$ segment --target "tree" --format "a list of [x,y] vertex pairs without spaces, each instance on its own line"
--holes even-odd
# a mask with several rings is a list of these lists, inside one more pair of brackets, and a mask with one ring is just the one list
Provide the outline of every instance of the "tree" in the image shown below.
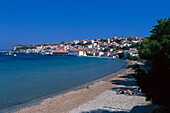
[[130,60],[134,60],[134,61],[138,60],[138,56],[136,56],[128,55],[128,59]]
[[65,44],[65,41],[62,41],[61,44]]
[[124,55],[125,57],[124,52],[120,53],[118,53],[118,55],[120,59],[124,57]]
[[92,56],[92,54],[90,53],[86,53],[87,56]]
[[102,39],[99,41],[103,42],[107,42],[107,39]]
[[151,99],[152,99],[153,103],[161,105],[170,105],[170,100],[169,96],[168,89],[170,89],[170,83],[169,79],[170,65],[169,66],[170,60],[170,18],[166,19],[162,19],[158,20],[158,25],[152,26],[155,28],[150,32],[152,33],[150,37],[149,38],[144,40],[141,44],[141,47],[139,51],[139,54],[141,58],[147,60],[147,64],[150,66],[150,70],[146,73],[142,71],[143,72],[138,72],[137,76],[137,80],[139,85],[146,94],[147,97]]
[[126,46],[121,49],[125,50],[129,50],[129,48],[130,47]]
[[108,48],[106,48],[101,52],[107,52],[108,50]]
[[140,44],[136,43],[138,44],[130,44],[132,45],[128,48],[137,48],[139,51],[140,47]]

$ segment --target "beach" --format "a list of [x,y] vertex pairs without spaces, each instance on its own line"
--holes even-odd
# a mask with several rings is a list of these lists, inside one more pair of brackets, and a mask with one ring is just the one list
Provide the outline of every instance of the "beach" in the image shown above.
[[[39,104],[26,107],[15,112],[20,113],[70,113],[82,113],[80,112],[90,113],[90,111],[97,111],[98,109],[99,113],[101,110],[120,111],[124,111],[128,112],[132,110],[135,106],[144,106],[149,105],[149,107],[146,107],[145,110],[153,110],[155,106],[154,107],[150,107],[150,102],[147,102],[145,96],[141,96],[133,95],[129,96],[125,95],[118,95],[115,93],[119,90],[124,89],[128,89],[130,88],[134,90],[138,87],[135,80],[131,75],[134,71],[133,69],[128,66],[128,67],[122,70],[117,73],[115,73],[106,77],[104,77],[92,83],[87,85],[80,89],[71,91],[60,95],[45,99],[39,103]],[[134,65],[132,63],[128,63],[130,64]]]

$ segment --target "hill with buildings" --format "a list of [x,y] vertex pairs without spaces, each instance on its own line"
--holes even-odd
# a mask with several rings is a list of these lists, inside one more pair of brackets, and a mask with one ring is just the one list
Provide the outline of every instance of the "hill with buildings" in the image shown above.
[[101,39],[78,40],[74,40],[70,42],[66,42],[62,41],[61,43],[51,44],[32,45],[17,45],[13,47],[13,52],[17,53],[34,54],[53,55],[64,55],[83,56],[89,56],[102,57],[121,58],[128,58],[132,60],[137,60],[139,55],[138,52],[138,50],[142,41],[144,38],[133,36],[128,36],[127,38],[121,37],[116,37]]

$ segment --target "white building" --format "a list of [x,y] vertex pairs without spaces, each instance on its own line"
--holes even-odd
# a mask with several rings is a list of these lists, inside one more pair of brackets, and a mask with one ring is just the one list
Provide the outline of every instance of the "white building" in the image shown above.
[[94,46],[97,48],[100,47],[100,44],[98,44]]
[[87,40],[81,40],[81,44],[86,44],[87,42]]
[[132,56],[138,56],[139,54],[138,55],[138,50],[135,48],[131,48],[128,50],[128,54]]
[[139,40],[132,40],[132,43],[137,44],[137,43],[140,44],[142,42]]
[[94,43],[96,41],[92,40],[88,40],[88,43],[89,45]]
[[96,52],[96,56],[101,56],[105,53],[100,51],[98,52]]
[[123,53],[125,51],[121,49],[117,49],[119,50],[116,50],[117,55],[119,53]]
[[83,50],[77,49],[72,49],[68,51],[68,55],[77,56],[83,56],[84,54]]
[[94,51],[90,52],[92,55],[93,56],[101,56],[105,53],[104,52],[98,51]]
[[95,41],[94,40],[90,40],[90,42],[92,45]]
[[39,50],[40,50],[44,47],[42,46],[37,46],[36,48]]
[[70,43],[72,44],[76,44],[80,42],[79,40],[74,40]]
[[139,38],[135,36],[128,36],[128,38],[126,39],[131,40],[137,40]]
[[93,43],[93,46],[96,46],[97,44],[98,43]]
[[108,52],[105,52],[103,56],[105,57],[109,57],[111,53],[112,52],[106,51]]
[[110,48],[109,51],[111,52],[115,49],[112,48]]
[[93,48],[93,46],[91,45],[87,45],[88,48]]
[[132,45],[129,43],[124,43],[123,46],[127,46],[128,47]]
[[115,58],[113,59],[117,58],[117,56],[116,51],[110,53],[110,57]]

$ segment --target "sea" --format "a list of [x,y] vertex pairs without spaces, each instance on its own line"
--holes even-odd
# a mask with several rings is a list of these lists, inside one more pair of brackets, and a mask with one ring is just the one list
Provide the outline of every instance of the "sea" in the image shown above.
[[32,100],[46,96],[52,94],[71,88],[90,82],[120,70],[126,66],[127,62],[122,61],[114,59],[101,58],[87,57],[65,56],[52,56],[48,55],[30,54],[17,54],[17,56],[10,56],[0,55],[0,110],[15,106],[19,104],[27,103]]

